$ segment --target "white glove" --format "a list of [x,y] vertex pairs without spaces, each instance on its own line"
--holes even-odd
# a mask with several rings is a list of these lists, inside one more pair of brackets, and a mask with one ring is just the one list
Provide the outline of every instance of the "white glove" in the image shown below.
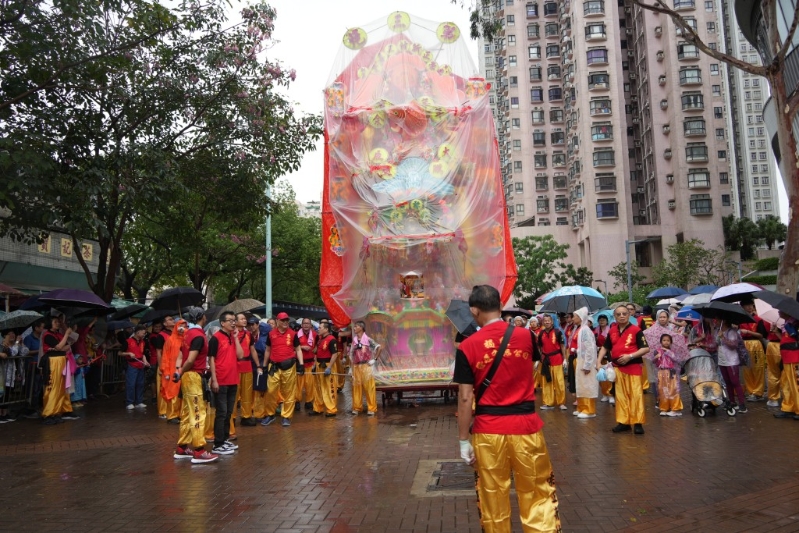
[[473,448],[471,444],[470,440],[459,440],[460,450],[460,455],[467,465],[473,465],[476,459]]
[[373,358],[372,360],[369,360],[368,363],[370,366],[374,366],[376,362]]

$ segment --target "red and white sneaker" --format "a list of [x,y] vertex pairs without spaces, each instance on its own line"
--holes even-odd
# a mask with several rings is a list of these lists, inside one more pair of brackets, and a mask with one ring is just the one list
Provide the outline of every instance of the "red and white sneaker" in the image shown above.
[[177,446],[173,456],[176,459],[191,459],[194,457],[194,453],[186,447]]
[[195,450],[192,457],[191,462],[194,464],[200,464],[213,462],[218,460],[219,456],[211,453],[206,450]]

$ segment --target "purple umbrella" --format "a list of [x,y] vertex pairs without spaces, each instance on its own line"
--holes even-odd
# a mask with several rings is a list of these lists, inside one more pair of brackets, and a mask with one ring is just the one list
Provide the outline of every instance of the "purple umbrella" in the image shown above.
[[38,301],[58,307],[76,307],[90,309],[103,309],[113,311],[113,308],[96,295],[88,291],[73,289],[56,289],[40,296]]

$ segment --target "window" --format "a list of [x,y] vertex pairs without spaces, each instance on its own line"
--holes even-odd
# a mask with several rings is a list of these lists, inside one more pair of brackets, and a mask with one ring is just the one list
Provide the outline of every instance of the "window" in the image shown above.
[[548,79],[553,80],[551,79],[556,79],[561,78],[561,67],[558,65],[551,65],[547,67],[547,71]]
[[549,101],[559,101],[563,99],[562,90],[560,87],[553,87],[548,90],[548,96]]
[[533,133],[533,145],[536,147],[542,147],[546,146],[546,133],[538,131]]
[[688,175],[688,189],[705,188],[709,188],[711,184],[710,183],[710,176],[707,168],[700,169],[693,169],[689,170]]
[[769,193],[771,193],[770,189],[764,189],[763,192],[763,197],[766,198],[770,198],[771,194]]
[[[565,133],[563,132],[553,132],[549,135],[551,136],[551,141],[552,145],[561,145],[565,144]],[[553,161],[554,163],[554,158]]]
[[593,73],[588,75],[588,86],[589,90],[598,89],[605,89],[609,87],[610,80],[609,75],[605,72],[601,72],[599,73]]
[[769,177],[765,176],[762,179],[762,184],[765,185],[769,185]]
[[542,80],[542,68],[540,67],[531,67],[529,70],[530,76],[530,80],[531,82],[540,81]]
[[618,204],[616,199],[608,199],[606,200],[599,200],[596,206],[596,210],[597,218],[599,219],[618,218]]
[[509,217],[513,217],[514,215],[514,210],[513,205],[508,205],[507,209],[508,211],[508,215]]
[[728,184],[729,182],[728,172],[722,172],[720,173],[719,174],[719,182],[722,184]]
[[695,4],[694,0],[674,0],[674,10],[687,9],[695,8]]
[[712,214],[712,201],[709,194],[698,194],[696,195],[691,195],[689,200],[690,212],[691,215],[708,215]]
[[544,153],[539,155],[535,155],[534,158],[534,167],[537,168],[547,168],[547,157]]
[[539,103],[543,102],[543,90],[541,87],[537,87],[530,90],[530,97],[531,103]]
[[548,44],[547,47],[547,59],[555,57],[560,57],[560,45],[554,44]]
[[694,59],[699,57],[699,49],[695,45],[687,43],[679,43],[677,47],[678,53],[678,59]]
[[512,55],[508,56],[508,63],[509,67],[516,67],[517,65],[517,56],[515,55]]
[[716,29],[716,25],[715,22],[707,22],[706,26],[707,28],[707,32],[710,33],[715,33]]
[[568,181],[566,175],[556,175],[553,179],[553,188],[556,190],[562,190],[568,188]]
[[552,109],[554,110],[550,110],[550,122],[553,123],[562,123],[563,121],[564,115],[563,110],[559,109]]
[[546,2],[544,5],[544,16],[548,16],[557,14],[557,4],[554,2]]
[[612,149],[601,149],[603,150],[598,150],[593,153],[593,167],[606,166],[615,166],[615,151]]
[[569,206],[569,202],[568,198],[562,197],[556,197],[554,202],[555,212],[561,212],[568,211]]
[[712,0],[706,0],[704,3],[706,12],[712,12],[714,9],[714,5]]
[[559,226],[567,226],[568,224],[568,217],[557,217],[556,221],[556,225]]
[[701,75],[701,70],[698,68],[688,68],[680,70],[679,75],[679,79],[680,85],[699,84],[702,82]]
[[560,37],[560,30],[558,24],[554,22],[550,22],[545,24],[545,37]]
[[514,161],[513,164],[513,172],[516,173],[521,173],[523,168],[523,165],[522,161]]
[[521,151],[521,140],[513,140],[513,151]]
[[532,59],[533,60],[537,59],[541,59],[541,47],[537,45],[532,45],[528,47],[528,59]]
[[598,141],[613,140],[613,126],[609,123],[595,123],[591,128],[592,141]]
[[590,101],[590,116],[605,115],[611,115],[611,101],[608,99],[598,99]]
[[714,118],[719,119],[723,118],[723,108],[721,107],[714,107]]
[[604,14],[604,0],[590,0],[583,3],[584,9],[584,15]]
[[512,108],[516,109],[519,108],[519,98],[517,97],[512,97],[510,98],[511,104],[511,108]]
[[515,16],[513,15],[507,15],[507,26],[511,26],[515,25]]
[[515,35],[508,35],[508,46],[515,46],[516,44],[516,39]]
[[559,153],[555,152],[552,157],[552,163],[553,167],[562,167],[566,165],[566,155],[561,152]]
[[754,191],[753,189],[753,198],[758,199],[760,198],[760,191],[759,189],[755,189]]
[[509,79],[509,83],[511,88],[519,87],[518,86],[518,76],[510,76]]
[[721,200],[722,206],[730,206],[731,204],[731,198],[729,194],[722,194],[721,196]]
[[537,211],[538,213],[547,212],[549,211],[549,199],[545,197],[539,197],[536,201],[536,205]]
[[615,174],[608,174],[598,173],[594,179],[595,183],[595,192],[613,192],[617,191],[616,178]]
[[589,65],[594,64],[608,64],[608,49],[594,49],[587,51],[587,62]]
[[526,16],[529,17],[537,17],[538,15],[538,4],[536,3],[527,3],[526,6]]
[[685,93],[681,96],[682,110],[699,109],[704,109],[703,100],[703,95],[700,93]]
[[716,131],[716,138],[717,140],[721,140],[725,139],[725,130],[722,128],[717,128]]
[[532,124],[536,125],[537,124],[544,124],[545,122],[544,110],[536,110],[531,112],[532,122]]
[[518,118],[513,118],[512,120],[511,118],[512,129],[518,130],[519,128],[520,130],[520,119]]
[[538,222],[538,226],[550,226],[550,220],[547,218],[539,218]]
[[762,160],[766,160],[767,158],[767,156],[766,152],[759,152],[759,159]]
[[758,127],[757,130],[757,135],[760,136],[764,135],[764,128],[762,127]]
[[769,211],[772,209],[772,202],[767,202],[764,202],[764,206],[763,204],[764,210]]
[[686,162],[691,162],[708,161],[708,150],[707,146],[703,143],[688,143],[685,149],[686,157]]
[[721,96],[721,90],[720,85],[712,85],[712,92],[713,96]]
[[524,204],[516,204],[515,209],[517,217],[518,216],[524,216]]
[[684,133],[686,136],[695,135],[705,135],[706,131],[705,126],[705,120],[701,117],[693,117],[688,119],[684,121]]
[[710,72],[712,76],[718,76],[719,74],[719,65],[714,63],[710,65]]
[[762,210],[762,203],[760,202],[755,202],[755,209],[759,211]]
[[726,150],[719,150],[717,155],[719,160],[726,160],[727,158],[727,154]]
[[604,23],[596,23],[594,24],[590,24],[585,27],[585,36],[586,40],[601,39],[606,38],[606,31]]
[[527,29],[527,33],[528,39],[532,39],[539,38],[540,33],[539,26],[536,22],[532,24],[528,24]]
[[535,182],[536,190],[539,191],[544,191],[548,190],[548,177],[546,176],[539,176],[535,178]]

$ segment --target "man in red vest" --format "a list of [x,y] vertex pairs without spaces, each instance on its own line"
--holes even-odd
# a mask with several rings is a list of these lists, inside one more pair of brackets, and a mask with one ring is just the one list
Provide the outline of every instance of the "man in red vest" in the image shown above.
[[538,338],[539,350],[541,354],[542,375],[541,379],[542,387],[542,410],[554,409],[557,404],[561,410],[568,410],[565,404],[566,398],[563,364],[567,348],[563,334],[558,330],[554,328],[554,323],[551,316],[545,315],[543,319],[543,329],[539,331]]
[[279,390],[284,400],[281,410],[282,424],[285,428],[290,426],[296,403],[297,373],[304,374],[304,362],[303,355],[297,335],[289,326],[289,314],[282,312],[277,315],[277,327],[271,330],[267,335],[264,359],[264,365],[268,367],[267,390],[265,401],[265,410],[266,416],[260,424],[266,426],[274,422],[277,405],[277,395]]
[[184,338],[184,343],[177,361],[173,380],[181,383],[182,405],[179,437],[176,451],[173,455],[175,459],[189,458],[194,465],[217,461],[218,456],[205,450],[205,430],[206,404],[204,396],[203,376],[207,368],[208,346],[203,328],[207,320],[203,309],[199,307],[189,307],[182,317],[190,324]]
[[325,417],[335,417],[337,413],[337,383],[336,376],[331,375],[338,356],[337,346],[335,337],[330,332],[330,326],[325,322],[320,322],[315,356],[316,364],[314,368],[315,387],[313,411],[307,414],[312,415],[321,415],[324,411]]
[[644,434],[643,424],[645,420],[642,379],[643,369],[643,355],[650,351],[641,329],[630,323],[630,312],[626,307],[620,306],[613,312],[617,322],[611,325],[606,340],[599,353],[598,360],[600,361],[610,353],[612,364],[617,368],[615,387],[617,425],[611,430],[616,433],[629,431],[633,425],[635,434]]
[[312,412],[315,391],[314,378],[312,371],[314,363],[314,352],[316,348],[318,334],[313,330],[310,318],[303,318],[301,322],[301,328],[297,333],[297,335],[303,355],[304,367],[305,373],[297,377],[296,403],[302,403],[303,395],[303,390],[305,390],[305,402],[304,407],[308,413]]
[[253,387],[253,368],[254,340],[249,325],[249,319],[245,313],[236,313],[236,332],[243,351],[243,358],[238,360],[237,367],[239,378],[236,400],[231,410],[230,425],[229,431],[231,440],[235,440],[236,404],[240,407],[242,426],[256,426],[253,416],[254,392]]
[[799,420],[799,321],[780,310],[779,317],[785,320],[782,330],[780,341],[780,349],[783,366],[780,383],[783,398],[780,412],[773,415],[777,418],[787,418],[791,417],[795,420]]
[[220,329],[210,339],[208,345],[208,354],[211,375],[210,386],[214,396],[214,403],[216,410],[214,425],[214,445],[212,453],[220,455],[230,455],[239,447],[229,440],[230,434],[230,420],[236,400],[239,380],[238,362],[245,358],[236,324],[236,316],[231,312],[227,311],[220,314]]

